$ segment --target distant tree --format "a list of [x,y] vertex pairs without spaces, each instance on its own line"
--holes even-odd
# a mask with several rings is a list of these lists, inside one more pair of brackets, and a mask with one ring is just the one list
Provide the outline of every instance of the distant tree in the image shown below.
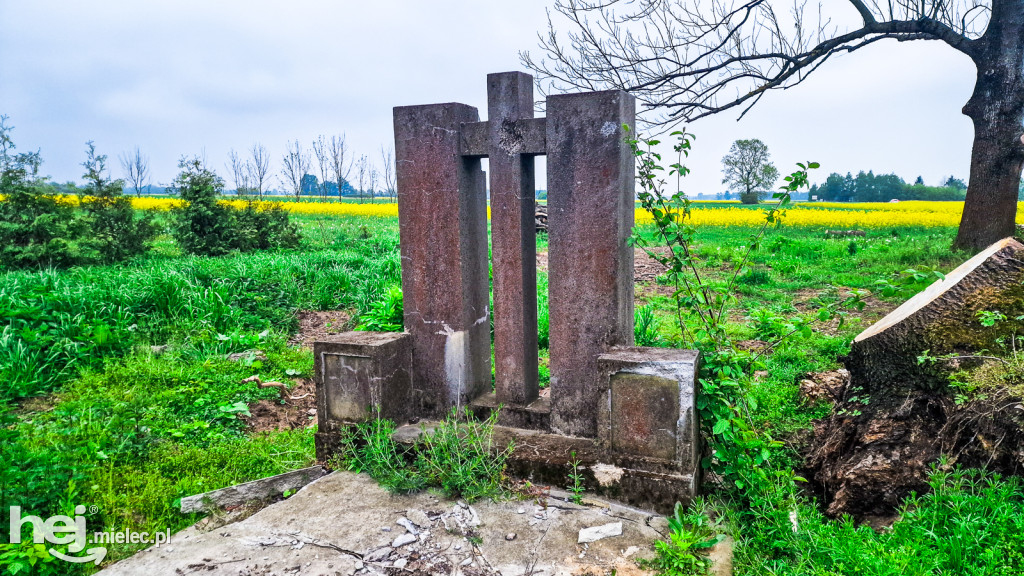
[[248,196],[253,190],[251,182],[251,172],[249,163],[242,160],[235,150],[231,149],[228,156],[229,160],[227,167],[233,178],[235,184],[236,194],[239,196]]
[[10,116],[4,115],[0,115],[0,172],[6,171],[9,167],[11,159],[11,153],[16,147],[10,134],[14,127],[7,124]]
[[330,147],[329,142],[325,140],[324,136],[320,134],[312,144],[318,167],[320,176],[319,183],[319,191],[322,198],[327,195],[328,188],[331,178],[331,166]]
[[845,180],[840,174],[832,172],[818,190],[819,196],[822,200],[833,202],[839,202],[848,201],[852,195],[852,190],[847,191],[845,187]]
[[377,185],[379,177],[379,173],[376,167],[371,164],[369,171],[368,183],[369,185],[369,194],[370,202],[373,203],[375,198],[376,190]]
[[358,192],[360,200],[361,204],[365,193],[365,185],[369,177],[370,167],[366,156],[362,155],[356,163],[355,169],[357,174]]
[[968,186],[962,179],[958,179],[951,175],[945,182],[943,186],[960,190],[967,190]]
[[866,172],[861,171],[854,180],[852,200],[858,202],[887,202],[893,199],[903,199],[906,183],[898,176],[894,174],[876,175],[871,171]]
[[262,200],[264,191],[266,186],[269,182],[269,151],[261,144],[255,143],[250,150],[250,157],[247,161],[246,166],[249,181],[258,194],[259,199]]
[[386,149],[382,146],[381,151],[382,161],[383,165],[382,178],[383,191],[392,201],[396,201],[396,170],[394,157],[392,149]]
[[310,166],[310,158],[308,153],[303,150],[300,142],[297,140],[289,143],[282,161],[283,167],[281,171],[282,183],[286,188],[290,188],[293,192],[298,201],[301,195],[304,176],[308,173]]
[[318,179],[315,175],[306,173],[302,178],[301,190],[303,195],[317,195],[323,190]]
[[261,249],[293,248],[299,245],[300,237],[297,226],[289,220],[289,213],[278,203],[270,203],[268,207],[251,200],[241,210],[220,201],[225,182],[215,173],[208,169],[199,158],[182,158],[179,163],[180,172],[174,182],[173,191],[185,202],[174,210],[174,237],[183,251],[190,254],[217,256],[236,251],[244,252]]
[[338,200],[340,201],[343,193],[347,185],[347,181],[353,165],[353,160],[349,159],[346,166],[347,148],[345,134],[339,136],[332,136],[328,148],[329,163],[332,176],[337,188]]
[[770,154],[766,145],[758,139],[738,140],[734,142],[729,152],[722,160],[724,177],[722,182],[739,191],[741,202],[745,204],[755,204],[766,197],[778,178],[778,171],[770,161]]
[[74,206],[66,200],[57,196],[57,190],[43,179],[31,176],[41,163],[38,152],[25,154],[14,154],[16,146],[10,134],[14,127],[7,124],[7,116],[0,116],[0,194],[4,199],[0,204],[0,268],[43,267],[62,267],[90,262],[79,243],[87,234],[86,222],[76,216]]
[[924,185],[923,177],[919,175],[916,179],[914,183],[914,185]]
[[133,151],[122,153],[119,158],[125,176],[125,180],[130,184],[137,197],[141,197],[141,190],[147,185],[147,181],[149,177],[149,160],[147,156],[142,155],[140,149],[136,146]]

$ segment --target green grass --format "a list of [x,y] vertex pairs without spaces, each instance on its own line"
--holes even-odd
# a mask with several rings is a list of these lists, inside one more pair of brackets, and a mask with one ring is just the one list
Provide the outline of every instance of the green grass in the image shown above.
[[[154,253],[123,265],[12,272],[0,277],[0,510],[17,503],[27,513],[43,516],[69,512],[68,505],[96,505],[99,511],[88,516],[90,530],[180,530],[200,517],[178,513],[179,498],[309,465],[314,457],[311,428],[249,436],[238,417],[252,401],[276,399],[275,392],[241,381],[257,373],[263,380],[289,381],[295,375],[311,376],[312,354],[285,346],[286,337],[295,331],[297,309],[347,309],[357,314],[370,309],[399,279],[398,234],[394,219],[322,219],[307,217],[297,219],[305,234],[302,250],[208,258],[182,256],[168,236],[159,237]],[[22,552],[0,543],[0,573],[7,573]],[[268,360],[225,361],[226,354],[256,348],[265,351]],[[36,565],[34,574],[63,574],[85,568],[55,563]],[[114,561],[139,549],[140,545],[111,547],[108,558]],[[167,345],[165,354],[155,357],[150,346]]]
[[0,399],[16,399],[48,392],[73,377],[80,369],[99,366],[106,358],[122,357],[138,346],[170,344],[212,353],[230,353],[252,346],[251,335],[266,330],[287,333],[295,329],[295,312],[300,309],[350,309],[361,314],[401,278],[396,229],[373,222],[356,226],[342,221],[323,226],[306,219],[300,223],[317,234],[302,251],[237,255],[217,258],[164,255],[141,259],[128,265],[75,268],[67,271],[9,272],[0,278]]
[[[1024,487],[1019,478],[1005,478],[975,470],[937,470],[931,474],[929,494],[910,496],[905,502],[898,521],[889,528],[878,532],[867,526],[858,526],[851,519],[829,520],[813,507],[802,503],[797,509],[798,530],[787,533],[772,530],[768,523],[761,525],[756,521],[740,534],[736,560],[737,574],[752,574],[826,576],[849,575],[894,576],[928,576],[944,574],[969,576],[1014,575],[1024,573],[1024,541],[1020,538],[1024,525]],[[760,537],[773,533],[773,542],[754,541],[743,532]]]
[[[245,405],[260,399],[275,400],[276,392],[242,380],[254,374],[287,382],[290,374],[309,375],[312,368],[310,355],[286,348],[280,340],[263,344],[268,360],[229,362],[219,355],[169,353],[158,357],[139,352],[95,370],[86,370],[49,400],[54,406],[40,410],[0,414],[5,424],[0,430],[0,508],[19,504],[26,512],[44,517],[64,512],[65,503],[99,507],[97,513],[88,515],[89,529],[151,531],[182,529],[201,517],[177,513],[178,499],[185,496],[291,470],[309,464],[313,458],[312,432],[309,428],[248,437],[238,414],[246,412]],[[123,545],[110,551],[115,560],[141,548]]]

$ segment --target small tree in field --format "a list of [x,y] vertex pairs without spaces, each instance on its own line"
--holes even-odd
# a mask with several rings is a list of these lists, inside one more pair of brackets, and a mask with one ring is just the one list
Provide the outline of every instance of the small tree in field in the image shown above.
[[779,176],[778,170],[770,161],[770,156],[767,146],[757,138],[748,140],[738,140],[734,142],[729,152],[722,160],[724,177],[722,182],[739,192],[741,202],[745,204],[757,204],[761,200],[767,197],[768,191],[773,187]]
[[120,157],[120,162],[126,178],[137,197],[141,197],[141,190],[146,187],[149,176],[149,158],[143,155],[137,145],[132,152],[124,152]]
[[204,166],[199,158],[182,158],[179,162],[180,172],[173,184],[174,191],[184,200],[184,204],[176,210],[176,221],[174,229],[174,238],[185,253],[216,256],[226,254],[232,249],[234,242],[234,226],[233,211],[228,205],[219,203],[224,183],[218,175]]
[[94,143],[90,140],[87,144],[87,160],[81,164],[86,169],[84,195],[81,201],[91,232],[86,244],[98,253],[98,259],[105,262],[118,262],[149,250],[149,242],[156,236],[157,228],[149,216],[136,219],[130,198],[123,195],[123,180],[110,180],[107,174],[106,155],[97,154]]
[[223,255],[233,251],[245,252],[255,250],[293,248],[298,246],[300,238],[297,226],[289,220],[289,214],[277,202],[265,207],[254,201],[249,201],[244,209],[236,210],[231,205],[220,202],[224,183],[218,175],[204,166],[201,160],[184,158],[179,163],[180,173],[174,183],[174,189],[185,202],[180,208],[176,209],[175,238],[182,250],[187,253],[211,256]]

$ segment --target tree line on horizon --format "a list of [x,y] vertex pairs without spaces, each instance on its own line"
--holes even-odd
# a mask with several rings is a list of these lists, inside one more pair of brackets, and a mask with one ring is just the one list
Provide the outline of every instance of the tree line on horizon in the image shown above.
[[849,172],[844,176],[835,172],[831,173],[823,184],[813,184],[808,195],[812,198],[832,202],[888,202],[893,200],[954,201],[964,201],[968,186],[963,180],[950,175],[940,186],[927,186],[920,175],[913,183],[908,183],[901,177],[893,173],[885,174],[876,174],[871,170],[867,172],[861,171],[855,176]]

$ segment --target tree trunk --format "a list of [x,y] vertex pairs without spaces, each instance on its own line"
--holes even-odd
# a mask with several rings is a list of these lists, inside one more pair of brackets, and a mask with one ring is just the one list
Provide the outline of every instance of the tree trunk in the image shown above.
[[[831,516],[892,515],[911,491],[925,492],[929,467],[942,453],[963,467],[986,466],[1001,473],[1018,473],[1024,466],[1022,415],[1017,408],[1021,396],[1009,387],[994,387],[983,394],[971,394],[971,404],[956,406],[949,385],[949,372],[978,362],[967,357],[996,348],[996,342],[1020,332],[1020,324],[1010,319],[985,328],[977,319],[978,311],[1000,311],[1012,319],[1024,312],[1024,245],[1008,238],[988,248],[886,316],[854,339],[844,363],[851,376],[829,417],[816,423],[807,465]],[[919,362],[918,357],[926,353],[937,358],[949,353],[968,356],[948,361]]]
[[970,171],[970,181],[960,226],[954,248],[978,251],[1014,233],[1018,190],[1024,162],[1024,0],[993,0],[991,21],[985,35],[974,42],[969,52],[978,69],[975,91],[962,112],[973,120],[975,132]]

